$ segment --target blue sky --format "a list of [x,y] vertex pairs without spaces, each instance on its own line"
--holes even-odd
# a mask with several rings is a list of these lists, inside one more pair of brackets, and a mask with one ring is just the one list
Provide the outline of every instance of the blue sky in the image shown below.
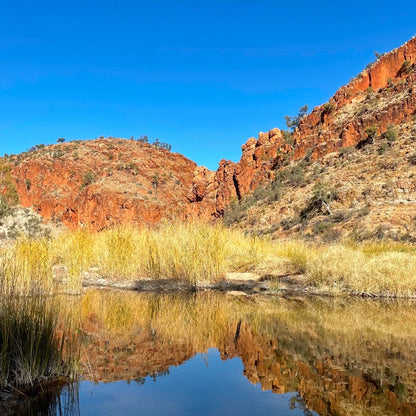
[[399,3],[366,0],[332,1],[197,1],[105,1],[0,1],[0,154],[21,152],[36,144],[51,144],[60,136],[69,140],[90,139],[101,136],[127,137],[145,135],[170,143],[174,150],[214,170],[221,158],[239,160],[243,143],[250,137],[274,127],[284,128],[284,115],[295,115],[299,107],[307,103],[311,108],[324,102],[375,58],[373,51],[385,52],[401,45],[415,34],[416,2],[403,0]]

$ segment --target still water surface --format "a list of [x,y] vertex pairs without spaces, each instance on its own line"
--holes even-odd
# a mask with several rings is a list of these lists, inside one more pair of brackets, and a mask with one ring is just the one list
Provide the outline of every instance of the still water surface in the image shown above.
[[339,299],[288,299],[259,296],[233,296],[209,292],[196,294],[158,295],[91,290],[67,306],[72,312],[78,311],[82,337],[81,362],[82,381],[64,389],[47,403],[38,414],[94,415],[264,415],[349,415],[416,415],[416,303],[410,302]]
[[295,407],[302,407],[302,401],[296,393],[274,394],[270,391],[262,391],[260,384],[255,385],[250,383],[243,375],[244,367],[241,359],[235,358],[225,361],[221,360],[218,350],[211,349],[206,353],[197,355],[180,366],[171,368],[168,373],[154,377],[147,377],[143,380],[126,382],[122,381],[111,383],[94,383],[86,381],[81,383],[79,391],[79,410],[82,415],[135,415],[139,414],[154,415],[211,415],[226,416],[235,414],[242,415],[304,415],[303,411]]

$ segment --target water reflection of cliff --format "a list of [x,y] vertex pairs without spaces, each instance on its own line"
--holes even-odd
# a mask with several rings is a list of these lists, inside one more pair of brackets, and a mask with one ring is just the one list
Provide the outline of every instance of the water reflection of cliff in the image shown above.
[[149,375],[156,376],[166,374],[170,366],[179,365],[197,353],[216,346],[223,359],[239,356],[244,364],[244,375],[253,383],[260,383],[263,389],[270,389],[277,393],[297,391],[308,407],[322,415],[416,415],[416,314],[416,305],[409,303],[339,300],[299,300],[269,299],[262,297],[234,297],[210,293],[194,295],[147,295],[131,293],[89,291],[82,300],[84,341],[82,355],[84,378],[96,381],[139,380]]

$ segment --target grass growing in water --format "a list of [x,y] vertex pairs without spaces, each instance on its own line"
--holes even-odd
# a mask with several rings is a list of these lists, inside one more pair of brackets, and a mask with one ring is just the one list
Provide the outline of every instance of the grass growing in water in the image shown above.
[[39,383],[48,382],[61,378],[71,378],[75,373],[78,350],[70,318],[64,316],[58,297],[51,296],[54,292],[50,258],[50,243],[45,240],[21,240],[10,249],[0,254],[0,389],[12,386],[17,386],[25,389]]

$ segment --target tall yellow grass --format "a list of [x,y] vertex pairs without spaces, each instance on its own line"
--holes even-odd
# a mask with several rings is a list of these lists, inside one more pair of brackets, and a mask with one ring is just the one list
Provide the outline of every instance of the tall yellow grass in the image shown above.
[[40,290],[44,293],[50,293],[53,289],[52,269],[51,256],[50,257],[51,249],[50,243],[47,239],[35,240],[25,238],[18,241],[11,247],[1,252],[0,257],[1,288],[2,294],[24,295]]
[[184,280],[192,284],[202,280],[215,281],[223,278],[228,271],[249,268],[260,262],[269,248],[265,242],[253,237],[246,237],[240,232],[227,229],[221,226],[213,226],[203,223],[188,222],[164,223],[155,229],[141,228],[134,228],[130,226],[121,226],[96,234],[80,231],[68,235],[64,234],[52,242],[52,249],[55,254],[55,263],[63,262],[66,266],[70,275],[75,278],[92,268],[98,268],[101,275],[112,278],[125,279],[153,278],[157,279],[168,278]]
[[388,296],[416,296],[416,248],[410,244],[397,243],[393,242],[375,241],[360,243],[345,242],[332,245],[316,245],[295,241],[288,243],[276,243],[276,252],[287,261],[286,267],[289,273],[296,273],[300,274],[299,280],[305,284],[327,289],[334,294],[345,292],[365,293]]
[[327,287],[336,285],[341,289],[349,289],[353,291],[392,295],[410,296],[416,294],[416,255],[411,253],[388,251],[370,255],[363,251],[341,246],[337,246],[320,250],[308,263],[306,281],[317,286],[323,285]]
[[185,281],[192,285],[202,281],[218,281],[225,278],[227,272],[250,271],[270,276],[292,275],[305,284],[327,289],[333,292],[365,292],[390,296],[416,296],[416,249],[413,245],[393,242],[339,243],[329,246],[301,241],[273,241],[245,235],[240,231],[228,229],[220,225],[211,225],[200,222],[175,222],[161,224],[156,228],[139,228],[125,225],[94,234],[83,231],[63,234],[51,240],[18,240],[15,245],[4,250],[2,255],[15,259],[7,265],[19,271],[21,284],[29,284],[35,275],[44,277],[44,287],[53,285],[52,272],[58,264],[66,269],[69,279],[67,283],[73,288],[80,287],[83,276],[93,269],[103,277],[122,280],[153,279],[175,279]]

